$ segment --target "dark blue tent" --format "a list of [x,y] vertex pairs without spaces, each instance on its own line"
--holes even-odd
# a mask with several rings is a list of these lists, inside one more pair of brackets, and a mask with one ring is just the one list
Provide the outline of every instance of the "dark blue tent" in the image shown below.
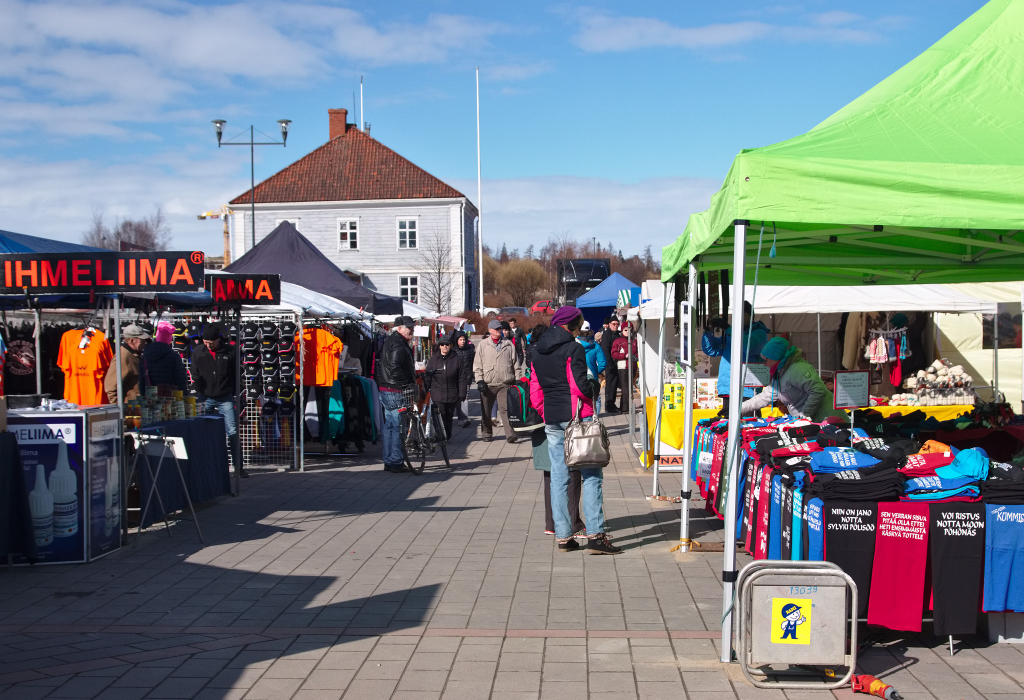
[[44,238],[0,230],[0,254],[29,253],[95,252],[102,251],[103,249]]
[[280,274],[282,281],[293,283],[334,298],[371,313],[380,315],[403,314],[402,299],[378,293],[354,282],[288,221],[284,221],[266,237],[239,259],[224,268],[224,272]]

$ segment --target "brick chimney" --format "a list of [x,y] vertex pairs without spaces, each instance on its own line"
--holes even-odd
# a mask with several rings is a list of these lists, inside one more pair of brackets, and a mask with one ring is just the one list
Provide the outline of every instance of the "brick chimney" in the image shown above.
[[340,109],[328,109],[329,121],[329,137],[332,141],[336,137],[345,135],[347,128],[347,109],[342,108]]

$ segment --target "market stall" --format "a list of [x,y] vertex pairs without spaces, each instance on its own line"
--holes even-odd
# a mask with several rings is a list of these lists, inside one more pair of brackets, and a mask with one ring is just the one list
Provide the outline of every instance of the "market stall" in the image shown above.
[[[1024,49],[1018,29],[1024,18],[1024,3],[993,0],[919,57],[806,134],[781,143],[740,153],[707,211],[691,216],[684,234],[663,252],[662,278],[695,291],[701,271],[728,270],[732,279],[731,299],[744,299],[749,280],[756,312],[757,285],[886,285],[956,282],[1015,281],[1024,277],[1024,242],[1017,238],[1024,225],[1018,198],[1024,182],[1024,147],[1004,137],[1018,123],[1024,95],[1006,87],[1024,81],[1024,63],[1006,59]],[[725,428],[722,485],[726,543],[736,541],[743,448],[739,401],[733,401]],[[725,547],[723,582],[722,662],[732,659],[735,548]],[[740,395],[743,371],[732,371],[730,395]],[[732,334],[732,357],[743,356],[742,333]],[[916,615],[915,604],[905,608]]]

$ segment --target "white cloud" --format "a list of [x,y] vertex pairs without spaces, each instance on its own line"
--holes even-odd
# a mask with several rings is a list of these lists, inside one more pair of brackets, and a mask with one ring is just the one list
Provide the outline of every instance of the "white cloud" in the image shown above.
[[781,25],[754,20],[689,27],[678,26],[656,18],[615,16],[581,11],[577,15],[579,29],[573,41],[586,52],[626,51],[655,48],[716,49],[738,45],[755,40],[777,39],[792,42],[870,43],[881,40],[882,36],[872,23],[866,23],[858,16],[847,12],[835,11],[812,16],[808,24]]
[[[493,247],[500,247],[502,243],[521,250],[532,244],[539,249],[550,237],[568,231],[582,241],[596,236],[600,243],[611,242],[628,253],[640,253],[646,245],[652,245],[657,258],[662,247],[669,244],[682,234],[690,214],[707,208],[711,196],[721,185],[716,180],[680,177],[654,178],[634,183],[622,183],[610,179],[564,176],[483,180],[484,241]],[[475,198],[476,182],[471,180],[452,180],[451,185]]]
[[554,66],[551,61],[540,61],[525,64],[515,63],[493,65],[485,68],[481,71],[486,79],[500,82],[519,81],[528,79],[552,71]]

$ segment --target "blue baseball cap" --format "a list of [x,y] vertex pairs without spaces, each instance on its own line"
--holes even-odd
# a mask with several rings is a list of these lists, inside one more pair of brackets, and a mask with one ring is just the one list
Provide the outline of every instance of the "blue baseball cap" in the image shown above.
[[956,454],[953,462],[949,465],[937,468],[935,472],[937,476],[946,479],[951,479],[963,477],[968,477],[978,480],[985,480],[988,476],[990,460],[985,450],[979,447],[965,449]]
[[802,608],[794,603],[791,603],[784,605],[781,611],[782,616],[786,617],[794,612],[798,611]]

